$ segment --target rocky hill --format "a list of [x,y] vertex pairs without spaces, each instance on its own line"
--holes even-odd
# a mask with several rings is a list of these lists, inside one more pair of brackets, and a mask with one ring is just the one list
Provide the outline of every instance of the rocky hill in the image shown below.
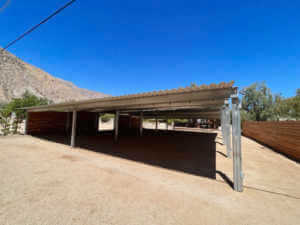
[[104,97],[108,95],[102,93],[91,91],[77,87],[72,83],[52,76],[46,72],[34,66],[24,62],[20,59],[14,55],[0,48],[0,103],[4,103],[9,101],[13,98],[19,97],[27,90],[36,95],[40,97],[45,97],[55,102],[55,103],[73,100],[79,100]]

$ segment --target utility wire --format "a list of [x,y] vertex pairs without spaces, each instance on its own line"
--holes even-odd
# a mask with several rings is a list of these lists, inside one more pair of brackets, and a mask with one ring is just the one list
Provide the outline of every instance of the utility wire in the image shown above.
[[18,41],[20,40],[29,34],[36,29],[41,25],[45,23],[53,17],[58,14],[66,8],[75,2],[77,0],[72,0],[57,10],[49,16],[43,20],[38,24],[34,26],[21,35],[17,38],[6,45],[0,52],[3,51],[13,45]]
[[4,10],[6,8],[7,8],[11,1],[12,0],[6,0],[6,2],[2,5],[4,6],[0,7],[0,12]]

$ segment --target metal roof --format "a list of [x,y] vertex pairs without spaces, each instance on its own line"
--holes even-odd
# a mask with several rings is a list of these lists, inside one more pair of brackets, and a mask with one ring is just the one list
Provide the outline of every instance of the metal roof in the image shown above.
[[47,105],[23,108],[30,112],[53,111],[61,111],[66,112],[76,110],[81,111],[104,112],[112,112],[119,109],[120,111],[134,114],[143,111],[146,116],[153,116],[154,114],[165,115],[184,116],[184,114],[191,116],[199,116],[201,115],[206,118],[212,118],[219,117],[219,111],[226,99],[230,98],[231,95],[236,93],[237,88],[233,86],[234,82],[232,81],[227,83],[223,82],[218,84],[202,85],[198,86],[157,91],[126,95],[111,97],[107,97],[80,101],[76,101]]

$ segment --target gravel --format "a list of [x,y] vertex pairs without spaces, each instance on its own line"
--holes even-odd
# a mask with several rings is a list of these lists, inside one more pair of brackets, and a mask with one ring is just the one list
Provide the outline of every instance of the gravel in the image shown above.
[[[218,172],[216,180],[210,179],[181,172],[157,167],[112,156],[108,154],[98,153],[82,149],[72,149],[68,146],[39,139],[31,136],[18,136],[0,137],[0,224],[41,224],[45,225],[70,224],[208,224],[299,224],[300,218],[300,168],[299,164],[258,144],[250,139],[242,137],[243,156],[245,179],[245,188],[243,193],[234,192]],[[232,160],[224,157],[225,147],[217,143],[217,170],[232,179]]]

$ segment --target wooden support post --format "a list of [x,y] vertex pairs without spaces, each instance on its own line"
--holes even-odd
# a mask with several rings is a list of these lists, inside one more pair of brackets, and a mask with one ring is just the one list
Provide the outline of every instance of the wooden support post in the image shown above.
[[77,111],[75,110],[73,110],[72,123],[71,139],[71,147],[73,147],[74,149],[75,145],[76,131],[77,115]]
[[143,134],[143,112],[141,112],[140,115],[140,136],[144,135]]
[[116,142],[118,141],[119,127],[119,111],[116,111],[114,121],[114,132],[115,130],[114,135],[114,141]]
[[158,128],[158,119],[156,115],[155,120],[155,129],[157,132]]
[[241,126],[240,115],[239,100],[237,95],[232,96],[232,136],[233,156],[233,170],[234,190],[237,191],[242,192],[243,190],[243,175],[242,170],[241,141]]

